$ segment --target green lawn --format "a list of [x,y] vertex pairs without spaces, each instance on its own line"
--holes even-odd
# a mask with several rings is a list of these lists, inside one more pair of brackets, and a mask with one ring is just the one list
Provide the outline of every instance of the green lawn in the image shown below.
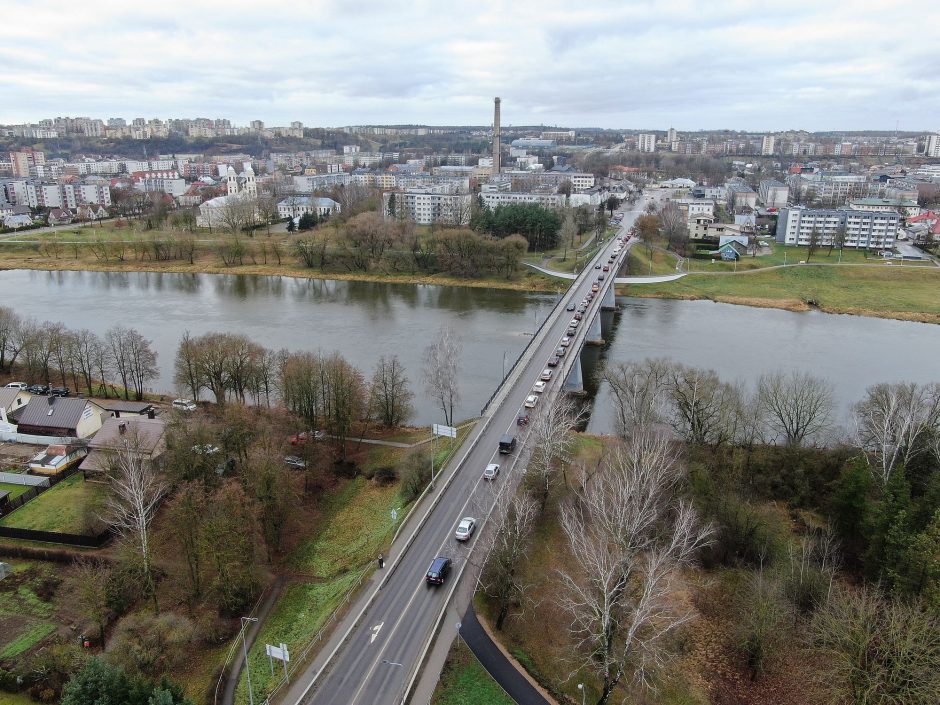
[[0,691],[0,705],[35,705],[35,702],[28,696],[22,693],[14,694]]
[[[826,247],[818,248],[810,257],[807,247],[786,246],[775,243],[771,237],[758,237],[759,241],[770,243],[771,253],[757,256],[745,255],[736,264],[732,261],[723,261],[716,256],[715,260],[691,258],[686,263],[687,272],[706,272],[739,271],[763,268],[788,264],[797,264],[802,261],[818,264],[836,265],[841,264],[877,264],[883,266],[898,266],[898,264],[886,265],[885,260],[876,253],[871,253],[853,248],[846,248],[841,251],[835,249],[830,252]],[[905,263],[921,266],[933,267],[931,262]]]
[[0,491],[6,491],[10,492],[9,499],[14,499],[28,491],[32,487],[29,485],[25,485],[9,483],[4,483],[0,482]]
[[628,257],[624,271],[624,275],[648,275],[675,274],[678,258],[670,253],[657,249],[653,249],[652,268],[650,264],[649,250],[641,242],[630,248]]
[[84,533],[89,517],[102,512],[107,490],[106,486],[95,483],[86,483],[81,473],[76,473],[28,502],[18,509],[0,520],[0,526],[67,533]]
[[41,597],[44,583],[55,579],[55,569],[48,564],[17,560],[9,560],[14,572],[0,583],[0,659],[13,658],[29,650],[54,631],[57,627],[49,621],[53,617],[54,605]]
[[770,306],[800,310],[807,309],[807,301],[813,301],[824,311],[889,317],[940,323],[940,268],[862,267],[829,267],[799,266],[762,272],[722,276],[692,275],[672,282],[650,285],[628,286],[620,291],[630,296],[674,298],[694,298],[754,305]]
[[513,701],[483,667],[462,640],[458,639],[454,643],[449,654],[431,701],[431,705],[513,705]]

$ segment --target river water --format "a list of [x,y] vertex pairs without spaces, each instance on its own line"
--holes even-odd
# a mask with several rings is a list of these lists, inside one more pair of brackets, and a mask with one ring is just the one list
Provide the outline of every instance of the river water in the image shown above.
[[[711,302],[628,298],[620,298],[616,324],[601,358],[604,363],[636,361],[651,357],[667,357],[684,364],[713,369],[726,381],[740,381],[752,388],[762,373],[775,370],[806,370],[830,382],[834,388],[837,424],[848,425],[850,406],[864,395],[866,387],[879,382],[940,382],[940,325],[814,312],[800,313]],[[588,429],[592,433],[612,433],[615,427],[610,390],[605,383],[596,383],[596,397]]]
[[[0,271],[0,304],[12,307],[22,316],[61,322],[71,329],[87,328],[101,334],[117,323],[135,328],[154,343],[161,372],[153,388],[173,395],[172,367],[179,340],[186,329],[195,335],[213,331],[240,332],[271,349],[338,351],[369,378],[379,355],[397,355],[407,370],[415,397],[415,424],[442,422],[441,414],[422,390],[421,364],[424,351],[442,325],[452,326],[461,342],[459,419],[477,415],[502,378],[504,358],[507,371],[556,301],[556,295],[490,289],[237,275],[28,271]],[[715,369],[724,379],[753,384],[762,372],[775,369],[807,369],[833,383],[843,422],[849,405],[861,397],[868,385],[883,381],[940,381],[940,326],[817,312],[797,313],[708,302],[623,298],[606,349],[588,348],[583,357],[586,387],[597,398],[587,430],[603,434],[613,430],[609,389],[591,378],[606,363],[665,356],[686,364]]]

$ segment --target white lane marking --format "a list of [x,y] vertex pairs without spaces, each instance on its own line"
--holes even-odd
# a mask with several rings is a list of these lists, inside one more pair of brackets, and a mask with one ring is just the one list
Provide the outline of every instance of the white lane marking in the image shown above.
[[370,644],[374,642],[378,635],[384,624],[384,620],[371,628],[373,633],[370,639]]

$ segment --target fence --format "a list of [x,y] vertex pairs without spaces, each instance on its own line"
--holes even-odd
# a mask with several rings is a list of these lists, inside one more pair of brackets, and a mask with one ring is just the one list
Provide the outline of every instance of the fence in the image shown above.
[[8,431],[0,431],[0,441],[9,442],[15,442],[38,445],[50,445],[74,443],[80,439],[73,437],[59,437],[32,435]]
[[109,528],[98,535],[84,535],[8,527],[0,527],[0,537],[69,545],[95,548],[99,548],[107,542],[113,536],[113,529]]
[[[79,471],[78,465],[74,465],[61,473],[48,477],[42,477],[13,473],[0,473],[0,481],[7,482],[3,477],[10,477],[19,478],[11,482],[17,484],[32,484],[31,489],[0,506],[0,518],[9,514],[48,489]],[[31,539],[41,541],[46,539]],[[57,533],[55,532],[42,532],[46,533]],[[5,535],[0,532],[0,536]]]
[[23,473],[0,472],[0,483],[36,486],[49,486],[49,478],[30,475]]

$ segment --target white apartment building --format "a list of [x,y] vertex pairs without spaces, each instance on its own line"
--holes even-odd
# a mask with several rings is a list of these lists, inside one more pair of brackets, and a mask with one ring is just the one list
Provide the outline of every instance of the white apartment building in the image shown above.
[[775,135],[763,135],[761,142],[760,154],[763,156],[773,155],[775,150]]
[[793,193],[800,193],[805,200],[818,202],[833,206],[844,204],[850,198],[861,195],[866,191],[868,179],[866,175],[837,172],[820,171],[812,174],[800,175],[793,175],[788,178],[788,183]]
[[642,133],[637,136],[637,150],[643,152],[655,152],[656,148],[656,135],[651,133]]
[[895,212],[883,212],[842,209],[809,209],[801,207],[781,209],[777,227],[776,242],[792,245],[808,246],[815,233],[815,237],[819,246],[829,246],[840,233],[844,232],[844,247],[867,248],[890,248],[894,245],[900,226],[900,215]]
[[925,151],[925,156],[932,158],[940,158],[940,133],[936,133],[927,136]]
[[488,191],[480,194],[482,201],[488,208],[493,209],[500,205],[524,203],[534,203],[546,208],[559,209],[565,206],[565,195],[553,193],[497,191]]
[[787,206],[789,195],[789,187],[778,180],[772,179],[769,179],[760,181],[758,193],[760,202],[767,208],[782,208]]
[[320,217],[328,217],[341,211],[340,204],[333,199],[327,198],[292,196],[278,202],[278,214],[280,218],[296,218],[305,214],[314,214]]
[[[383,213],[386,218],[407,218],[418,224],[430,224],[436,222],[452,225],[468,225],[470,221],[470,214],[472,202],[472,195],[468,193],[459,193],[454,187],[447,185],[416,187],[410,189],[383,193]],[[390,205],[394,194],[394,208]]]
[[349,184],[352,180],[350,174],[343,172],[338,173],[320,174],[293,176],[294,190],[300,193],[311,193],[315,190],[329,188],[335,186],[344,186]]
[[33,208],[65,208],[74,209],[81,205],[96,204],[107,206],[111,205],[110,189],[107,184],[91,183],[75,183],[61,184],[30,180],[7,180],[2,183],[2,189],[8,201],[15,205],[24,205]]
[[680,198],[669,199],[678,206],[680,210],[685,213],[687,221],[692,222],[698,215],[705,215],[712,216],[714,213],[715,201],[710,199]]

